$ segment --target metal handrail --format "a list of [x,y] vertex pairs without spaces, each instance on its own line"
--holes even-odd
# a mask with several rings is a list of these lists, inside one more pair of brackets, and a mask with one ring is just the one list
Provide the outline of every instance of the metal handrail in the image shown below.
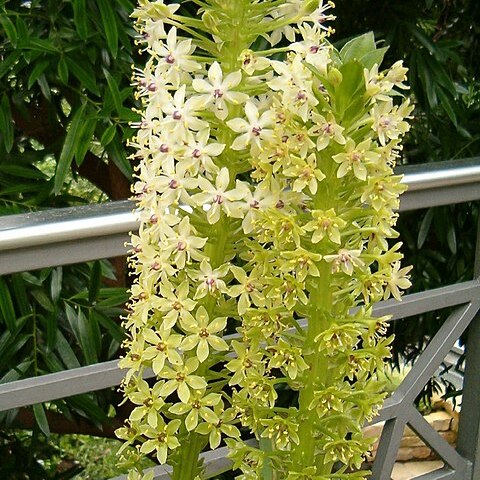
[[[122,201],[52,210],[0,217],[0,251],[11,250],[49,244],[55,244],[88,238],[103,237],[121,234],[125,234],[138,228],[138,222],[133,212],[134,204],[129,200]],[[425,192],[433,189],[442,190],[444,194],[454,187],[465,187],[480,182],[480,157],[455,161],[438,162],[416,166],[406,166],[397,169],[398,173],[405,174],[402,182],[408,185],[408,190],[404,197],[405,201],[416,192]],[[463,196],[456,199],[448,195],[448,202],[471,200],[475,198],[464,198],[469,192],[465,190]],[[480,188],[475,193],[476,199],[480,197]],[[421,202],[416,208],[428,206]],[[404,199],[399,210],[404,210]],[[437,200],[440,192],[436,190]]]

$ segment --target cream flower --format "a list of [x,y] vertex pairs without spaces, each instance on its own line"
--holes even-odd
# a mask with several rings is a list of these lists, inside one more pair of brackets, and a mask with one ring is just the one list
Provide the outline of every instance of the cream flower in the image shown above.
[[160,395],[165,398],[175,392],[183,403],[188,403],[192,394],[190,390],[198,390],[205,389],[207,385],[206,381],[201,376],[191,374],[198,369],[199,363],[196,358],[189,358],[184,365],[173,365],[173,368],[165,367],[160,374],[161,377],[166,380],[160,391]]
[[177,365],[181,365],[183,361],[177,349],[180,345],[182,338],[179,334],[174,333],[162,325],[157,331],[150,329],[146,329],[143,333],[145,339],[151,346],[147,347],[143,355],[143,358],[152,362],[152,368],[155,374],[159,374],[164,367],[167,360],[172,364]]
[[208,358],[210,351],[210,347],[217,351],[223,351],[228,350],[228,346],[224,339],[214,334],[221,332],[225,329],[227,322],[227,317],[217,317],[210,322],[208,313],[204,307],[200,306],[194,317],[190,314],[180,321],[181,326],[189,335],[184,338],[181,345],[182,349],[188,351],[196,347],[196,353],[198,360],[202,363]]
[[241,71],[236,71],[229,74],[224,78],[220,64],[214,61],[208,72],[208,80],[199,78],[194,79],[192,83],[194,90],[201,94],[199,98],[203,99],[205,107],[212,108],[217,118],[224,120],[228,117],[228,109],[227,102],[237,106],[247,101],[249,97],[247,94],[232,90],[239,85],[242,79],[242,75]]
[[249,145],[255,146],[257,150],[262,150],[262,142],[267,141],[273,137],[274,113],[270,110],[266,110],[261,115],[254,102],[248,101],[245,106],[245,112],[247,119],[237,118],[228,121],[227,124],[234,132],[241,134],[234,141],[231,146],[232,150],[243,150]]

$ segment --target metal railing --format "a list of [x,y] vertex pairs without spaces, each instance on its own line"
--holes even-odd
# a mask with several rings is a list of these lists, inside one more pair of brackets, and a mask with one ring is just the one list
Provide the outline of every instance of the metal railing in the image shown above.
[[[385,422],[372,474],[373,480],[385,480],[390,478],[404,428],[407,425],[444,460],[444,468],[417,478],[423,480],[480,480],[480,411],[478,397],[480,390],[480,343],[480,281],[480,244],[477,237],[475,271],[474,280],[405,296],[402,302],[388,300],[377,305],[374,312],[379,315],[392,315],[392,321],[407,321],[412,316],[449,307],[456,307],[426,348],[397,390],[385,402],[380,414],[372,423]],[[0,217],[0,275],[46,267],[124,255],[129,232],[137,229],[137,222],[130,201],[103,204]],[[423,419],[414,406],[415,399],[467,327],[469,327],[462,406],[460,417],[457,448],[451,446]],[[480,200],[480,158],[443,162],[399,169],[410,190],[402,197],[400,210],[410,210],[476,200]],[[112,387],[119,385],[124,374],[116,360],[12,382],[0,385],[0,411],[21,407]],[[231,468],[224,448],[203,454],[208,475],[213,476]],[[155,479],[168,479],[168,467],[154,467]],[[148,371],[145,377],[152,377],[154,372]]]

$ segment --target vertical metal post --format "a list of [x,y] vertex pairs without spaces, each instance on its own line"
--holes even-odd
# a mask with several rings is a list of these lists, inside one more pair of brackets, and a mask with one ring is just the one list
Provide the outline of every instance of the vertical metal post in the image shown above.
[[[472,321],[468,329],[468,338],[466,348],[466,354],[462,402],[460,415],[457,448],[461,455],[471,462],[472,466],[472,472],[469,480],[480,480],[480,313],[478,313]],[[479,279],[480,275],[480,219],[479,217],[477,228],[476,251],[474,269],[474,277]]]

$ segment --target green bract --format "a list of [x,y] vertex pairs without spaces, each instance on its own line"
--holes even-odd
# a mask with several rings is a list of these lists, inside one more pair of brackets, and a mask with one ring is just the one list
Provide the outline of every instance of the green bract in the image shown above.
[[[180,6],[142,0],[134,14],[142,47],[148,57],[145,69],[134,71],[138,97],[142,99],[142,121],[133,144],[139,164],[134,188],[141,224],[138,236],[132,236],[131,265],[135,278],[126,325],[130,336],[121,366],[130,369],[124,383],[125,396],[137,405],[120,435],[144,454],[155,453],[159,461],[173,464],[173,479],[203,478],[197,455],[209,444],[214,449],[225,439],[242,479],[266,478],[270,470],[283,479],[310,479],[337,478],[365,478],[359,470],[373,440],[362,436],[362,425],[373,416],[383,400],[382,385],[376,373],[389,355],[390,338],[385,338],[385,319],[372,317],[372,304],[409,286],[408,268],[400,268],[399,243],[390,248],[387,240],[394,237],[399,195],[405,188],[393,171],[412,106],[392,100],[404,86],[406,69],[399,62],[385,72],[378,71],[385,49],[377,49],[371,33],[353,40],[337,52],[328,41],[331,2],[294,0],[207,0],[190,2],[200,6],[196,18],[182,16]],[[279,406],[279,390],[299,392],[290,408]],[[240,437],[240,426],[246,438],[253,434],[260,442],[260,449],[245,445]],[[157,382],[149,385],[141,378],[146,368],[153,368]],[[221,338],[224,331],[239,333],[234,341]]]

